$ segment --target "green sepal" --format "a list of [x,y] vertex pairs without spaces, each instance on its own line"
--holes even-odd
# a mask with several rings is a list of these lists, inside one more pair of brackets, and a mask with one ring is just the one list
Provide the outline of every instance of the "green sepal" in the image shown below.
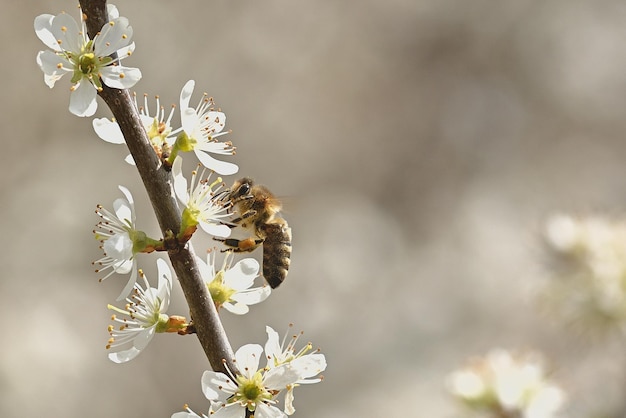
[[182,131],[177,137],[173,148],[184,152],[188,152],[194,150],[197,143],[197,139],[189,137],[185,131]]
[[181,216],[181,227],[180,232],[183,233],[190,228],[196,227],[199,223],[198,219],[199,211],[197,210],[191,210],[186,206]]
[[163,246],[163,240],[156,240],[147,236],[144,231],[138,231],[136,230],[128,232],[133,243],[133,254],[142,253],[150,253]]
[[156,322],[155,331],[157,333],[163,333],[168,332],[169,326],[169,319],[168,315],[164,314],[158,314],[158,318]]
[[221,307],[225,303],[231,300],[232,295],[237,291],[224,285],[224,271],[220,269],[216,274],[215,278],[211,282],[206,285],[208,289],[213,301],[217,308]]

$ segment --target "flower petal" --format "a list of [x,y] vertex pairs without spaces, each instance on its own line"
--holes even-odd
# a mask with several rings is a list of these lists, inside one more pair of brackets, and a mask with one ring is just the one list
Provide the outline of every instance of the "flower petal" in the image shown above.
[[162,258],[157,259],[158,279],[158,291],[157,295],[161,302],[161,311],[165,312],[168,309],[169,305],[172,283],[172,274],[170,269],[166,262]]
[[[209,281],[212,280],[215,274],[212,270],[210,264],[205,263],[200,257],[196,257],[196,260],[198,268],[200,275],[205,281]],[[208,262],[210,263],[211,262],[210,257],[210,253],[208,256],[209,258]]]
[[290,362],[291,366],[301,375],[301,379],[305,379],[313,377],[324,371],[326,369],[327,365],[325,357],[323,354],[310,354],[297,358]]
[[88,117],[93,115],[97,109],[97,103],[96,98],[97,92],[95,87],[89,82],[83,79],[80,83],[75,85],[75,89],[70,95],[70,102],[69,109],[72,114],[81,117]]
[[141,331],[133,340],[134,347],[141,351],[147,346],[155,334],[155,326],[152,326]]
[[284,412],[279,409],[275,407],[261,402],[256,404],[256,410],[254,416],[257,418],[285,418],[288,416]]
[[180,107],[182,113],[185,109],[189,108],[189,102],[195,86],[195,81],[193,80],[189,80],[184,86],[182,90],[181,89],[180,102]]
[[[237,404],[231,404],[221,408],[211,415],[211,418],[244,418],[246,414],[245,413],[246,409]],[[258,418],[264,418],[260,415],[254,415]]]
[[36,17],[34,21],[34,27],[37,37],[47,46],[55,51],[60,51],[62,50],[58,43],[56,38],[51,31],[52,27],[52,22],[54,18],[54,15],[48,14],[43,14]]
[[113,203],[113,207],[116,215],[119,219],[123,221],[129,226],[132,224],[133,211],[129,203],[126,199],[122,198],[117,198]]
[[73,17],[65,13],[61,13],[53,18],[50,29],[57,42],[61,50],[77,52],[80,51],[85,41],[85,35],[82,34],[78,24]]
[[136,165],[134,159],[131,154],[130,154],[125,157],[125,162],[131,165]]
[[270,286],[264,286],[256,288],[240,291],[234,294],[231,299],[237,302],[242,303],[246,305],[252,305],[260,303],[267,299],[271,295],[271,291],[272,291]]
[[[116,301],[120,301],[126,298],[130,293],[134,287],[137,277],[137,273],[136,264],[134,260],[130,262],[131,268],[131,274],[128,281],[126,285],[119,295]],[[124,263],[129,263],[126,259]]]
[[107,4],[106,6],[108,19],[111,20],[118,18],[120,15],[118,10],[116,6],[112,4]]
[[237,173],[239,169],[238,165],[228,162],[220,161],[215,159],[205,152],[196,148],[194,151],[196,156],[205,167],[214,171],[222,175],[231,175]]
[[263,380],[266,387],[271,390],[281,390],[286,388],[290,385],[292,385],[301,379],[301,372],[296,368],[292,367],[291,362],[289,362],[274,368],[271,368],[265,375]]
[[142,75],[141,71],[137,68],[130,67],[126,67],[119,65],[111,65],[101,68],[100,74],[104,83],[111,88],[122,89],[127,89],[132,87],[141,79]]
[[99,56],[109,56],[121,48],[128,46],[132,39],[133,31],[127,18],[123,17],[118,17],[105,24],[102,28],[99,35],[94,42],[94,51]]
[[[181,124],[183,129],[187,135],[193,138],[195,134],[196,129],[199,125],[199,119],[195,109],[187,107],[187,108],[181,110]],[[194,138],[197,140],[200,138]]]
[[131,347],[130,349],[108,354],[108,358],[112,361],[116,363],[124,363],[130,361],[139,355],[141,351],[134,347]]
[[285,407],[285,413],[288,415],[292,415],[295,413],[295,409],[293,405],[294,397],[293,390],[293,386],[290,386],[288,389],[284,399]]
[[[201,382],[202,390],[206,398],[211,401],[224,400],[237,389],[232,380],[226,375],[224,373],[211,371],[205,371],[202,376]],[[228,389],[228,393],[224,391],[224,388]]]
[[[133,256],[132,251],[133,243],[127,232],[121,232],[113,235],[106,240],[102,245],[104,253],[111,258],[121,260],[128,261]],[[115,271],[124,274],[130,270],[120,271],[123,269],[119,268]]]
[[178,412],[173,414],[171,417],[172,418],[200,418],[198,414],[192,413],[181,411],[183,412]]
[[132,55],[133,52],[134,54],[135,48],[135,43],[133,42],[128,45],[128,46],[121,48],[116,51],[120,60],[123,59],[128,56]]
[[257,260],[250,258],[242,259],[224,273],[224,281],[227,286],[237,290],[242,290],[247,289],[252,286],[254,280],[258,275],[260,266]]
[[234,304],[229,302],[225,302],[222,306],[227,310],[232,313],[236,315],[244,315],[248,313],[249,312],[249,308],[246,304],[242,303],[236,303]]
[[226,225],[218,225],[211,223],[200,221],[200,227],[207,233],[214,236],[223,237],[229,237],[232,231],[231,228]]
[[265,345],[265,352],[268,357],[275,358],[280,358],[282,355],[282,349],[278,333],[269,326],[266,326],[266,332],[268,335],[268,339]]
[[181,202],[185,205],[189,202],[189,198],[187,182],[186,178],[182,174],[182,157],[178,156],[175,159],[172,165],[172,174],[174,178],[174,190],[176,195]]
[[[129,218],[133,225],[134,225],[136,216],[134,212],[134,200],[132,195],[130,191],[125,187],[121,185],[118,185],[118,188],[124,195],[130,208],[131,213]],[[119,218],[119,214],[118,217]]]
[[259,362],[263,349],[260,345],[256,344],[246,344],[238,349],[235,355],[236,363],[238,367],[241,374],[249,378],[253,375],[258,371]]
[[125,143],[124,137],[118,124],[117,123],[106,118],[96,118],[92,121],[92,125],[97,135],[103,140],[110,143],[117,144],[121,144]]
[[64,75],[72,71],[65,65],[69,62],[51,51],[40,51],[37,56],[37,63],[44,73],[44,82],[48,87],[53,88],[56,82]]
[[233,155],[233,150],[232,146],[227,144],[223,142],[217,142],[214,140],[205,140],[198,143],[195,148],[206,152],[224,155]]

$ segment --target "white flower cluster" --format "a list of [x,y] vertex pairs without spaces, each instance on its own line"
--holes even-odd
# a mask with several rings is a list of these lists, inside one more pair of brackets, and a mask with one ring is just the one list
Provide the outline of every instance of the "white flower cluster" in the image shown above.
[[[140,69],[122,66],[121,61],[133,53],[135,45],[131,42],[133,31],[127,18],[119,16],[116,6],[107,5],[109,20],[93,39],[89,39],[81,11],[80,24],[66,12],[57,15],[45,14],[39,15],[34,22],[35,31],[40,40],[52,50],[40,51],[35,58],[44,75],[44,82],[51,88],[66,74],[72,74],[69,112],[78,116],[87,117],[94,115],[97,109],[96,94],[103,89],[102,85],[117,89],[127,89],[133,87],[142,77]],[[234,155],[235,149],[230,142],[218,142],[217,138],[228,133],[224,131],[226,114],[213,109],[213,101],[205,94],[196,107],[190,107],[189,103],[196,83],[191,79],[183,87],[180,97],[180,109],[181,127],[176,129],[171,128],[172,111],[167,119],[163,110],[158,102],[155,116],[150,116],[147,105],[140,110],[140,117],[156,151],[161,154],[164,149],[172,151],[171,164],[179,151],[193,151],[204,166],[223,175],[235,174],[239,169],[236,164],[215,159],[210,154]],[[123,143],[124,139],[117,123],[106,119],[94,119],[93,125],[96,132],[103,140],[113,143]]]
[[[231,417],[244,418],[247,410],[259,418],[283,418],[295,412],[293,390],[300,385],[321,382],[320,373],[326,369],[325,356],[315,351],[309,353],[312,347],[310,343],[297,353],[293,350],[297,336],[286,347],[278,342],[278,334],[270,327],[265,327],[269,338],[264,348],[256,344],[248,344],[241,347],[235,354],[235,364],[238,369],[227,374],[211,371],[204,371],[201,382],[203,393],[210,402],[208,415],[215,418],[224,418]],[[174,413],[171,418],[196,418],[200,416],[188,408],[187,412]],[[278,408],[278,396],[282,391],[286,391],[283,410]],[[258,367],[264,350],[267,363],[263,368]]]
[[545,240],[549,249],[549,274],[551,278],[543,292],[549,308],[560,315],[568,322],[588,332],[616,329],[622,331],[626,329],[626,220],[613,220],[595,216],[581,218],[561,214],[551,217],[546,223]]
[[[168,315],[173,277],[169,265],[162,259],[157,259],[158,285],[153,288],[138,263],[138,254],[171,250],[171,242],[183,247],[198,229],[214,237],[229,238],[235,216],[221,177],[211,181],[212,174],[233,175],[240,169],[236,164],[216,159],[212,155],[234,155],[235,147],[229,142],[218,141],[224,134],[226,115],[214,106],[213,99],[204,94],[195,107],[190,104],[196,82],[189,80],[180,92],[180,128],[172,127],[174,108],[167,115],[157,96],[156,110],[152,116],[147,101],[140,107],[135,96],[134,104],[151,145],[165,170],[171,170],[174,191],[183,208],[180,231],[168,231],[163,239],[154,239],[138,229],[133,196],[125,186],[118,186],[124,196],[114,200],[112,211],[98,205],[96,212],[100,220],[93,232],[105,255],[93,263],[104,280],[116,274],[129,275],[129,279],[116,300],[126,302],[123,308],[107,305],[113,313],[107,346],[109,359],[116,363],[124,363],[138,357],[157,333],[194,333],[194,327],[184,316]],[[133,31],[127,18],[120,17],[116,7],[109,5],[107,9],[109,20],[92,39],[88,36],[83,12],[79,23],[64,12],[58,15],[42,14],[34,22],[36,35],[51,49],[37,53],[37,62],[44,74],[44,81],[51,89],[64,74],[71,74],[70,113],[87,118],[97,111],[97,95],[107,87],[115,89],[128,89],[141,79],[140,69],[121,66],[121,61],[134,52]],[[300,385],[320,382],[319,374],[326,368],[326,358],[308,343],[300,351],[295,351],[296,336],[285,346],[273,329],[267,327],[268,339],[264,349],[260,345],[248,344],[237,350],[234,361],[237,370],[228,370],[228,374],[206,371],[202,378],[202,390],[210,402],[209,414],[218,417],[244,417],[249,413],[259,418],[282,417],[293,414],[294,389]],[[233,263],[233,251],[226,252],[220,267],[215,268],[218,251],[209,250],[207,260],[197,259],[198,270],[216,307],[240,315],[250,312],[249,306],[260,303],[269,297],[272,288],[265,284],[255,287],[254,283],[259,274],[260,264],[251,257]],[[119,144],[126,143],[120,127],[113,119],[93,119],[93,127],[98,137],[110,143]],[[204,168],[193,171],[189,182],[184,176],[180,153],[192,151]],[[194,412],[174,413],[174,417],[196,417]],[[277,408],[279,393],[284,393],[284,409]],[[267,365],[258,368],[264,350]],[[130,155],[125,161],[135,164]]]
[[[97,239],[101,240],[101,247],[106,255],[93,263],[102,267],[96,272],[109,271],[101,280],[108,278],[114,273],[131,274],[128,282],[117,299],[129,302],[125,311],[108,306],[119,313],[126,313],[132,320],[124,320],[120,328],[109,327],[111,338],[107,347],[114,352],[108,357],[114,362],[125,362],[134,358],[149,342],[155,332],[176,332],[171,323],[167,326],[155,327],[158,321],[164,322],[163,316],[167,311],[171,286],[171,279],[162,281],[163,277],[171,277],[170,269],[162,259],[157,260],[159,275],[159,289],[150,288],[143,274],[138,268],[137,257],[138,252],[149,251],[160,243],[147,237],[143,232],[136,229],[135,221],[136,217],[132,195],[124,186],[118,186],[125,197],[114,200],[113,213],[98,205],[97,214],[102,218],[94,232]],[[206,262],[198,258],[198,267],[217,308],[223,307],[230,312],[241,315],[249,312],[249,305],[259,304],[270,296],[271,288],[266,285],[253,287],[255,279],[259,276],[260,265],[254,258],[244,258],[232,266],[232,254],[226,253],[221,268],[216,269],[216,251],[210,251]],[[137,282],[138,275],[142,277],[145,287],[140,286]],[[136,316],[139,311],[143,312],[142,320]],[[119,318],[113,317],[114,321],[119,322]],[[133,310],[128,311],[129,305]]]
[[[181,127],[173,129],[171,123],[173,111],[166,119],[164,110],[157,101],[155,116],[151,116],[149,112],[147,102],[141,108],[137,105],[144,127],[153,146],[160,156],[165,149],[170,155],[168,162],[174,164],[179,151],[192,151],[204,167],[222,175],[231,175],[238,172],[238,165],[216,159],[209,154],[234,155],[235,149],[230,141],[218,142],[218,138],[228,133],[225,129],[226,115],[222,112],[213,109],[213,100],[204,94],[195,108],[188,106],[196,83],[191,79],[183,86],[180,97],[180,111]],[[93,122],[93,126],[96,133],[100,138],[108,142],[118,144],[124,143],[123,135],[117,123],[105,118],[96,118]],[[127,157],[127,161],[132,163],[132,158]]]
[[487,416],[531,418],[555,418],[566,402],[564,391],[547,379],[541,356],[537,352],[519,353],[515,354],[501,349],[493,349],[485,357],[472,359],[466,367],[454,372],[448,377],[447,384],[450,393],[465,404],[469,408],[476,411],[483,412]]
[[[137,356],[157,332],[175,332],[184,325],[166,315],[171,289],[171,272],[164,260],[158,259],[159,288],[152,288],[138,266],[137,257],[139,253],[148,253],[162,248],[163,241],[152,239],[137,228],[133,196],[127,188],[118,186],[124,196],[114,201],[112,212],[99,205],[96,212],[101,219],[94,231],[95,238],[100,241],[104,256],[93,263],[99,272],[105,273],[101,281],[115,274],[129,274],[129,279],[116,301],[127,301],[126,309],[108,306],[126,319],[112,318],[119,325],[108,328],[111,337],[107,346],[111,351],[109,358],[116,362],[126,362]],[[151,116],[147,100],[140,107],[135,98],[135,104],[147,134],[157,155],[172,167],[176,194],[184,208],[183,216],[192,235],[198,224],[205,233],[220,237],[228,237],[231,231],[226,218],[232,217],[215,197],[222,185],[221,178],[212,183],[194,170],[189,186],[182,172],[182,160],[178,152],[193,151],[202,164],[212,172],[230,176],[239,170],[236,164],[215,159],[210,154],[233,155],[235,149],[230,142],[220,142],[216,139],[225,134],[225,113],[213,109],[214,102],[205,93],[195,107],[189,106],[195,83],[192,79],[183,86],[180,96],[181,128],[172,128],[173,109],[167,116],[158,99],[155,113]],[[64,12],[57,15],[43,14],[34,19],[36,36],[51,49],[37,53],[37,62],[44,74],[44,81],[51,89],[64,74],[71,74],[70,112],[78,116],[92,116],[97,108],[96,95],[105,86],[118,89],[133,87],[142,77],[139,69],[121,66],[121,60],[131,55],[135,46],[131,40],[133,31],[127,18],[120,16],[116,6],[107,5],[108,21],[93,39],[88,38],[82,10],[80,23]],[[227,254],[220,269],[215,268],[215,251],[206,261],[198,260],[202,275],[214,299],[216,306],[237,314],[248,313],[248,306],[265,300],[271,292],[270,286],[253,287],[253,282],[259,275],[259,263],[251,258],[244,259],[232,266],[232,258]],[[98,136],[108,142],[118,144],[126,142],[116,121],[95,118],[92,124]],[[135,163],[129,155],[125,161]],[[143,285],[137,282],[138,277],[142,277]]]

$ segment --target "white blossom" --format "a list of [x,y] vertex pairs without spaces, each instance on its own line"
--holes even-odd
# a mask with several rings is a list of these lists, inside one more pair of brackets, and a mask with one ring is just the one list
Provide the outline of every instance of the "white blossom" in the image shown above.
[[[166,139],[172,130],[171,121],[174,111],[173,106],[166,118],[165,108],[161,105],[158,95],[156,98],[156,109],[154,115],[152,115],[148,104],[147,95],[144,95],[144,103],[141,107],[137,102],[136,94],[134,96],[134,101],[144,128],[151,143],[156,153],[160,158],[164,153],[169,152],[170,145]],[[104,141],[115,144],[121,144],[125,143],[125,139],[118,124],[115,120],[104,118],[94,118],[92,124],[95,132]],[[128,163],[134,165],[134,160],[130,154],[124,159]]]
[[125,309],[119,309],[109,304],[108,308],[126,317],[122,319],[115,314],[112,318],[119,326],[109,326],[110,339],[106,348],[112,351],[108,356],[111,361],[118,363],[128,362],[138,356],[153,338],[155,333],[172,331],[168,329],[170,325],[169,318],[165,313],[169,307],[172,282],[172,273],[163,259],[157,259],[158,277],[158,288],[151,288],[145,275],[141,274],[143,280],[144,288],[138,283],[134,283],[134,292],[126,299],[127,303]]
[[174,179],[174,187],[175,193],[181,203],[185,206],[183,214],[183,227],[199,225],[207,233],[215,236],[226,237],[230,235],[231,231],[230,227],[224,224],[221,220],[231,217],[222,203],[217,197],[217,192],[222,188],[222,181],[219,177],[214,183],[209,183],[210,173],[207,179],[203,180],[204,170],[199,176],[197,171],[192,172],[191,180],[188,187],[187,180],[182,173],[182,157],[176,158],[172,167],[172,172]]
[[181,92],[180,101],[180,112],[182,127],[172,132],[172,136],[177,135],[173,151],[193,151],[198,159],[205,167],[222,175],[231,175],[237,172],[239,168],[236,164],[215,159],[209,154],[234,155],[235,149],[230,142],[219,142],[217,138],[229,132],[223,132],[226,117],[223,112],[214,110],[212,100],[205,93],[195,108],[189,106],[190,99],[194,89],[195,82],[191,80],[186,83]]
[[113,203],[114,213],[98,205],[96,212],[101,220],[96,226],[97,230],[93,231],[96,238],[101,241],[101,247],[104,252],[104,256],[92,264],[102,266],[95,272],[103,272],[109,270],[107,274],[99,280],[103,281],[114,273],[125,274],[131,273],[127,284],[118,297],[118,301],[124,299],[131,291],[136,281],[137,275],[137,265],[134,248],[134,240],[137,234],[135,223],[135,214],[133,197],[128,189],[122,186],[118,186],[125,197],[116,199]]
[[207,254],[207,263],[198,257],[197,263],[202,277],[206,283],[216,307],[223,307],[231,313],[242,315],[248,313],[250,305],[257,304],[265,300],[271,293],[271,288],[265,284],[259,287],[252,287],[255,279],[259,274],[259,262],[252,258],[245,258],[232,265],[232,253],[227,251],[221,268],[217,272],[215,265],[216,251],[212,251]]
[[44,74],[44,82],[51,88],[66,74],[72,74],[71,80],[73,84],[71,88],[69,111],[75,115],[84,117],[93,115],[97,108],[96,94],[102,89],[102,82],[111,88],[126,89],[134,86],[141,77],[141,70],[120,65],[121,60],[131,55],[134,50],[134,44],[131,40],[133,32],[127,18],[118,16],[117,9],[109,9],[110,21],[104,25],[94,39],[89,39],[84,21],[78,24],[75,19],[63,12],[57,15],[45,14],[39,15],[34,22],[35,31],[40,40],[52,50],[38,52],[37,62]]

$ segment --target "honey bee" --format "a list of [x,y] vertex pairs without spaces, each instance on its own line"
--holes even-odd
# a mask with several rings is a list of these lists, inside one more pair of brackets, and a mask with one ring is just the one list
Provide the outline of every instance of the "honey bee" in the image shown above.
[[272,288],[278,287],[286,278],[290,264],[292,234],[291,229],[285,220],[279,214],[282,208],[282,204],[265,186],[254,184],[252,179],[246,177],[235,181],[229,192],[226,192],[222,199],[227,207],[235,209],[239,217],[231,220],[233,227],[239,226],[254,233],[254,237],[244,239],[226,238],[214,238],[231,248],[225,251],[244,252],[249,252],[254,250],[262,244],[263,254],[263,276]]

